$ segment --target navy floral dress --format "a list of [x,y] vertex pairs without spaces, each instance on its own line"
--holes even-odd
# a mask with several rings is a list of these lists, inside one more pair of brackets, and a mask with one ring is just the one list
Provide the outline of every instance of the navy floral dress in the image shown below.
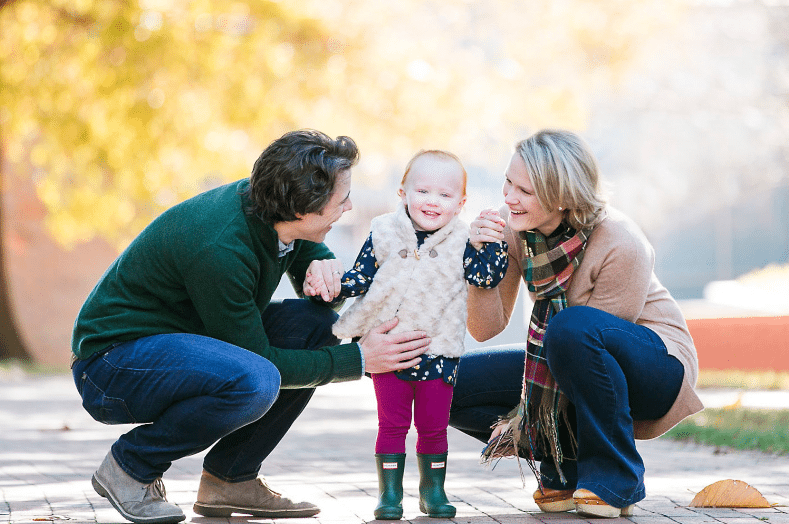
[[[465,249],[463,260],[465,278],[468,283],[477,287],[489,289],[498,285],[504,277],[508,266],[507,243],[484,243],[483,248],[478,251],[468,242]],[[379,266],[376,259],[371,234],[363,246],[352,268],[345,273],[341,280],[341,291],[335,302],[366,293],[373,281]],[[431,380],[441,378],[448,384],[455,385],[459,358],[423,354],[419,363],[408,369],[395,371],[396,376],[401,379],[411,381]],[[416,231],[417,244],[419,247],[432,232]]]

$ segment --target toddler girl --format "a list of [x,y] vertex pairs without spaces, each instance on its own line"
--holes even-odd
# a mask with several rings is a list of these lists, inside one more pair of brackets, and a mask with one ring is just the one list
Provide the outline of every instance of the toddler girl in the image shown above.
[[[341,289],[335,302],[345,297],[360,296],[333,326],[334,334],[341,338],[356,338],[395,316],[400,320],[392,332],[422,330],[431,337],[430,346],[417,365],[405,370],[372,375],[378,408],[379,428],[375,451],[379,481],[379,501],[374,513],[377,519],[397,520],[402,517],[402,483],[405,458],[405,439],[411,424],[412,406],[417,436],[416,452],[420,476],[420,510],[432,517],[452,518],[456,510],[447,499],[444,489],[449,411],[459,358],[463,354],[466,329],[467,282],[478,287],[492,288],[502,280],[508,266],[506,244],[470,242],[468,225],[457,218],[466,200],[466,171],[457,157],[443,150],[420,151],[408,164],[398,192],[402,200],[396,211],[372,219],[370,234],[353,267],[341,278]],[[324,287],[321,277],[308,273],[304,286],[305,295],[317,296]],[[488,211],[490,217],[502,221],[495,211]]]

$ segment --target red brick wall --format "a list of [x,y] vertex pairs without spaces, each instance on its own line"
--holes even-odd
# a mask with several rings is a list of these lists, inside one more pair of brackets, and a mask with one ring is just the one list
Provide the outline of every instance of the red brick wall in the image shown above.
[[768,317],[721,318],[713,319],[691,319],[687,322],[697,348],[700,369],[725,369],[789,371],[789,316]]
[[52,240],[44,226],[45,209],[38,199],[32,182],[5,173],[6,179],[2,191],[3,235],[2,240],[6,257],[5,261],[12,308],[15,314],[15,322],[32,361],[39,363],[67,367],[70,356],[70,340],[73,323],[83,302],[104,271],[116,256],[116,250],[102,241],[93,241],[71,250],[64,249]]

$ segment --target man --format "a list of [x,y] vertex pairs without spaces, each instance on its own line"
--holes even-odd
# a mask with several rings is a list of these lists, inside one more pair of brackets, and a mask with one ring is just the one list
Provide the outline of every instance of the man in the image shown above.
[[338,283],[342,267],[322,241],[332,226],[350,207],[351,168],[358,160],[358,148],[349,137],[333,139],[315,130],[286,133],[267,147],[256,162],[249,178],[203,193],[169,209],[151,223],[112,264],[87,299],[76,320],[72,342],[74,379],[86,410],[99,422],[141,424],[119,437],[92,478],[93,487],[128,520],[139,523],[166,523],[184,520],[183,511],[166,500],[162,476],[174,460],[208,449],[194,510],[203,516],[228,517],[234,512],[264,517],[308,517],[321,511],[309,502],[294,502],[273,491],[257,477],[262,464],[304,408],[318,385],[358,379],[366,372],[376,373],[406,368],[416,363],[430,342],[424,332],[389,334],[397,319],[382,324],[355,343],[341,344],[330,332],[337,313],[303,298],[274,303],[270,299],[285,272],[299,294],[307,271],[322,275],[328,295]]

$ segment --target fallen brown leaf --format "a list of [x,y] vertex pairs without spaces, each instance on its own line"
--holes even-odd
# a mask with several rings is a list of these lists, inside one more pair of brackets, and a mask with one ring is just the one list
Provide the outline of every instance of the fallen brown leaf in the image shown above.
[[737,480],[725,479],[714,483],[706,487],[696,495],[690,505],[690,507],[715,507],[738,508],[750,507],[751,508],[767,508],[771,507],[768,501],[763,497],[759,491],[745,482]]

